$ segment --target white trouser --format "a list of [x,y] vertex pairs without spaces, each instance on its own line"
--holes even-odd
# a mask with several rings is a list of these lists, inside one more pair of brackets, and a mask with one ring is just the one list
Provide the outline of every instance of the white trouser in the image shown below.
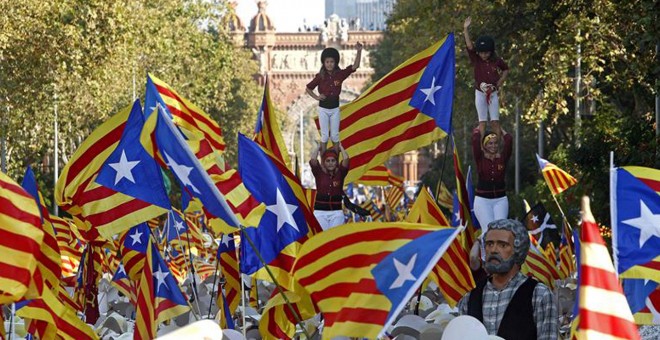
[[492,199],[475,196],[474,205],[474,213],[481,227],[482,235],[485,235],[489,223],[496,220],[507,218],[509,209],[508,199],[506,196]]
[[319,121],[321,136],[321,143],[327,143],[330,138],[334,143],[339,142],[339,132],[340,114],[339,107],[332,109],[330,109],[319,107]]
[[490,96],[490,104],[487,103],[486,93],[475,89],[475,105],[477,110],[479,122],[483,122],[488,121],[488,116],[490,113],[490,120],[495,121],[499,121],[499,100],[497,91],[492,92]]
[[344,214],[342,210],[331,210],[327,211],[323,210],[316,210],[313,212],[320,225],[324,231],[342,224],[344,224],[345,220]]

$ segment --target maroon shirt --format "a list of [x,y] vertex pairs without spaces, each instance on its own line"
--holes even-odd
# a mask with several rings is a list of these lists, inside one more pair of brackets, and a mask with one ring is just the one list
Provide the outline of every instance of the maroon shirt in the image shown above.
[[342,210],[342,204],[344,180],[348,171],[348,167],[344,167],[342,163],[338,163],[337,170],[332,174],[324,172],[320,164],[317,160],[310,160],[309,164],[310,164],[312,172],[315,178],[317,190],[316,193],[315,210]]
[[343,81],[351,74],[355,72],[351,64],[346,69],[337,69],[330,74],[324,69],[324,73],[322,78],[321,73],[316,74],[315,78],[305,86],[309,89],[312,90],[318,86],[318,93],[325,95],[326,99],[319,101],[319,106],[330,109],[335,108],[339,106],[339,97]]
[[474,68],[475,89],[481,91],[480,86],[481,83],[490,84],[496,86],[502,72],[509,69],[508,65],[504,61],[504,60],[498,57],[493,60],[489,59],[484,61],[477,53],[474,49],[467,49],[468,54],[470,61]]
[[504,145],[502,152],[492,160],[485,157],[484,152],[481,148],[481,137],[478,129],[474,129],[472,137],[472,147],[475,160],[477,166],[478,178],[478,183],[474,195],[486,198],[495,198],[504,197],[506,194],[505,180],[506,168],[507,163],[512,153],[512,138],[510,134],[503,135]]

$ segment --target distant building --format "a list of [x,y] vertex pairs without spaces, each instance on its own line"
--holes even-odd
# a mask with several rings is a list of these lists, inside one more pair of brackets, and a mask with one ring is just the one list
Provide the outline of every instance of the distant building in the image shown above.
[[386,26],[386,21],[392,10],[396,0],[326,0],[325,5],[326,11],[324,16],[329,17],[334,14],[347,20],[352,30],[384,30]]

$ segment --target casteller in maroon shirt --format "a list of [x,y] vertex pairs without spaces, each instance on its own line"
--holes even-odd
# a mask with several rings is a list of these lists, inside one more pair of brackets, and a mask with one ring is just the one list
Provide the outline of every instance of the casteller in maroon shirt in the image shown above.
[[336,169],[333,173],[329,173],[323,170],[318,160],[311,159],[309,163],[316,182],[317,189],[314,210],[342,210],[342,205],[344,180],[348,172],[348,167],[342,165],[344,164],[339,162]]
[[512,137],[509,133],[503,135],[504,145],[502,151],[499,156],[491,160],[485,157],[484,152],[481,146],[481,135],[478,129],[474,129],[472,136],[472,147],[475,160],[477,166],[478,178],[478,183],[474,195],[486,198],[498,198],[506,196],[505,178],[507,161],[511,158],[512,151]]
[[467,49],[468,54],[470,61],[474,68],[475,89],[481,91],[480,84],[484,83],[497,86],[501,73],[509,68],[502,58],[496,57],[492,57],[486,60],[483,60],[474,49]]
[[331,73],[324,69],[323,74],[319,73],[305,86],[309,89],[312,90],[318,86],[318,92],[326,97],[324,100],[319,101],[319,106],[323,108],[331,109],[339,107],[339,94],[340,96],[343,81],[351,74],[355,72],[351,64],[344,69],[337,68]]

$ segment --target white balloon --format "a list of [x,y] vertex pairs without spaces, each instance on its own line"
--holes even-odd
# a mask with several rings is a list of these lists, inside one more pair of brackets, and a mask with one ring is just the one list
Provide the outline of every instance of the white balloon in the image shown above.
[[453,319],[449,322],[444,330],[442,337],[442,340],[463,340],[467,339],[480,340],[484,340],[489,339],[489,337],[486,329],[482,323],[474,317],[466,315],[462,315]]

